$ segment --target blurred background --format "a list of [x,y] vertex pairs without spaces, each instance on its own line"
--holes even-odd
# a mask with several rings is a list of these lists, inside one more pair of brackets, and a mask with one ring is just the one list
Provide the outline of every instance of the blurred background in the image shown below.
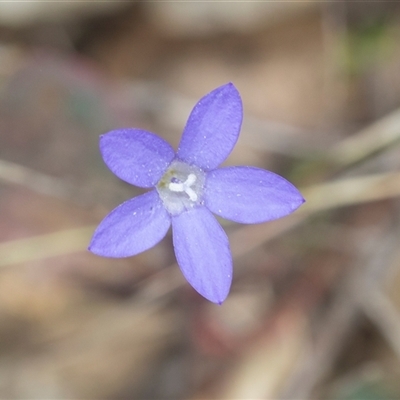
[[[170,2],[0,2],[0,398],[12,399],[317,399],[379,400],[400,398],[400,170],[400,5],[395,2],[209,2],[203,1]],[[202,95],[231,80],[240,91],[244,105],[244,124],[238,144],[225,164],[258,166],[281,174],[299,187],[308,202],[291,216],[271,223],[249,226],[222,221],[229,236],[234,257],[234,280],[230,296],[221,307],[205,301],[184,281],[175,262],[170,234],[156,247],[135,257],[118,260],[97,257],[85,250],[95,227],[114,206],[142,192],[118,179],[105,167],[98,150],[99,135],[113,128],[128,126],[152,130],[176,146],[191,108]]]

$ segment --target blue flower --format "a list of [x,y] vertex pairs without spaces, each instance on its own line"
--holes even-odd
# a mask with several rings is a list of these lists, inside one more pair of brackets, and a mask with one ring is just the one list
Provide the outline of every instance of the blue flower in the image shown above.
[[100,137],[100,150],[104,161],[112,172],[121,179],[133,185],[153,189],[144,194],[124,202],[104,218],[94,233],[88,250],[100,256],[119,258],[133,256],[152,247],[162,240],[172,224],[173,242],[176,257],[183,275],[196,291],[212,302],[220,304],[226,299],[230,289],[232,278],[232,259],[227,235],[212,214],[241,223],[260,223],[286,216],[298,208],[305,201],[299,191],[288,181],[276,174],[259,168],[243,166],[216,168],[227,158],[237,141],[242,123],[242,103],[239,93],[231,82],[214,90],[199,101],[190,114],[177,152],[164,140],[150,132],[130,128],[114,130]]

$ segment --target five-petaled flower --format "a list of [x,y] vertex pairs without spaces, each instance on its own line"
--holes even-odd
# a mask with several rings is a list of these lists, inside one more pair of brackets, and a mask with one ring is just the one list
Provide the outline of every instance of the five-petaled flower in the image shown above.
[[176,153],[166,141],[150,132],[130,128],[114,130],[100,137],[100,150],[104,161],[111,171],[121,179],[133,185],[153,189],[144,194],[124,202],[104,218],[94,233],[89,249],[97,255],[116,258],[132,256],[151,248],[163,239],[172,224],[173,243],[176,257],[182,273],[195,290],[210,301],[221,304],[227,297],[232,282],[232,259],[227,235],[212,214],[241,223],[260,223],[286,216],[298,208],[305,201],[299,191],[288,181],[276,174],[259,168],[243,166],[216,168],[227,158],[237,141],[242,123],[242,103],[239,93],[231,82],[214,90],[199,101],[191,112]]

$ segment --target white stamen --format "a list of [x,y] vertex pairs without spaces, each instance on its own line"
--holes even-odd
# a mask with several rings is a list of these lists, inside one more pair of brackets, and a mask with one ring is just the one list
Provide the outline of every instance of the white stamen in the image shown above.
[[185,183],[180,183],[170,182],[168,186],[171,191],[176,192],[181,192],[185,191]]
[[195,174],[189,174],[187,179],[184,184],[190,187],[191,186],[194,184],[197,178]]
[[189,197],[191,201],[197,201],[198,197],[196,193],[191,187],[195,182],[197,178],[195,174],[189,174],[185,182],[182,183],[170,182],[168,186],[169,189],[174,192],[185,192]]
[[159,182],[156,187],[164,206],[171,215],[177,215],[186,210],[202,205],[202,197],[205,179],[205,175],[203,171],[197,167],[185,163],[175,159],[171,164]]
[[188,196],[189,196],[190,200],[195,202],[196,200],[197,202],[198,196],[194,190],[192,188],[188,187],[185,191]]

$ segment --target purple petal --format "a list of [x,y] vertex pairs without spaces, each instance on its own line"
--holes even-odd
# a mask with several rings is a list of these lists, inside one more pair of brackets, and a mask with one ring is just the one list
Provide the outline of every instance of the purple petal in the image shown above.
[[229,167],[215,170],[208,173],[206,180],[204,195],[205,205],[214,213],[224,218],[241,223],[259,223],[280,218],[291,213],[299,207],[304,201],[303,197],[297,189],[292,184],[282,177],[272,172],[252,167]]
[[209,300],[215,303],[221,304],[228,295],[232,279],[232,261],[228,239],[226,234],[213,215],[205,207],[197,207],[172,218],[173,236],[173,241],[176,257],[183,274],[196,291]]
[[112,131],[100,137],[100,148],[104,161],[111,171],[121,179],[131,184],[145,188],[154,186],[160,180],[168,166],[175,156],[174,150],[165,140],[147,131],[127,128]]
[[115,258],[132,256],[142,252],[156,245],[166,234],[171,224],[169,215],[163,206],[157,192],[153,190],[123,203],[106,216],[95,231],[89,247],[89,250],[98,255],[108,257],[115,257]]
[[231,82],[214,90],[201,99],[196,105],[192,111],[187,122],[178,150],[177,154],[180,159],[190,164],[193,164],[205,170],[209,170],[215,168],[227,158],[237,141],[242,123],[242,104],[239,92]]

